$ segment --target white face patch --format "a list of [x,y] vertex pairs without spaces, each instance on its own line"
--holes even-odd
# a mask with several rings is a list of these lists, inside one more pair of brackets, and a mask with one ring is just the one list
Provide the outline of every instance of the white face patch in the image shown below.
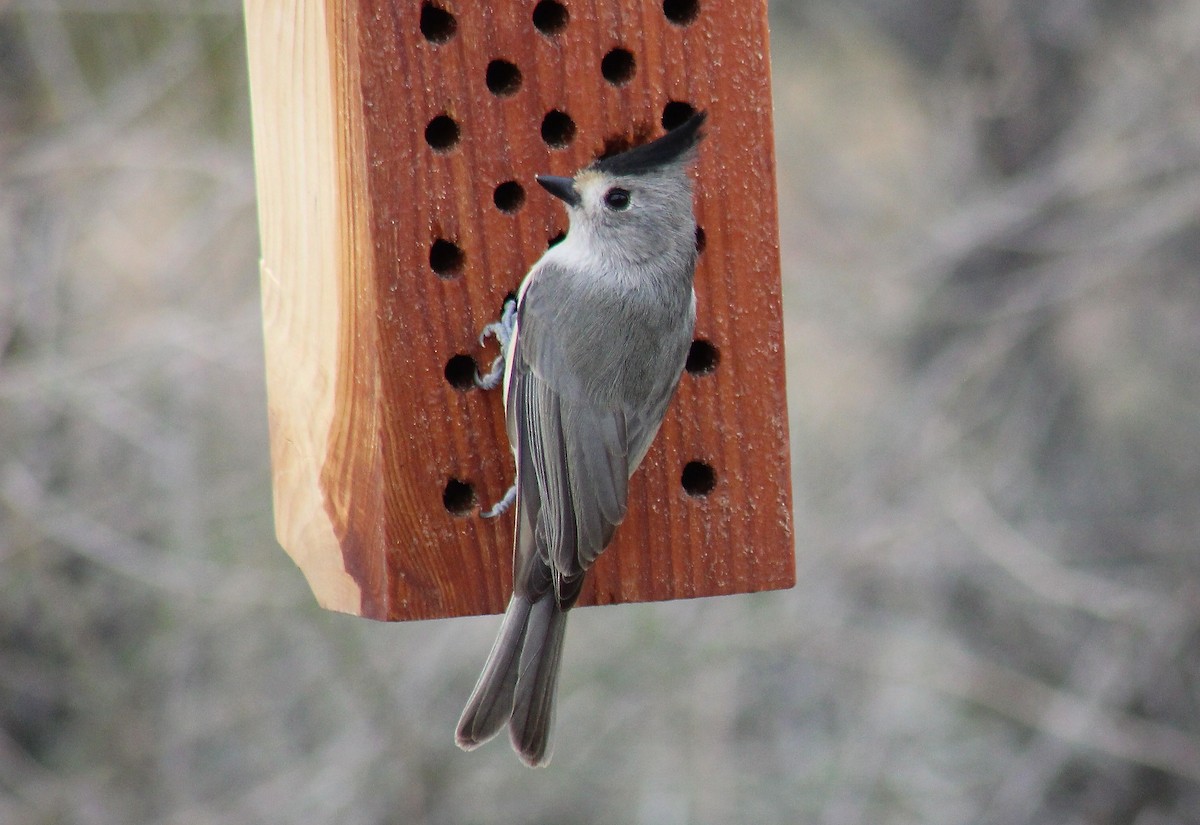
[[602,199],[606,191],[610,188],[614,181],[611,177],[603,173],[592,170],[584,170],[575,179],[575,187],[581,198],[581,208],[589,212],[603,208]]
[[576,175],[575,182],[577,189],[590,189],[599,183],[600,184],[607,182],[610,178],[603,173],[589,169],[585,169]]
[[576,221],[570,229],[565,239],[548,250],[543,257],[544,260],[551,261],[569,270],[585,272],[605,270],[604,261],[596,259],[594,244],[589,243],[583,238],[589,231],[582,221]]
[[612,268],[605,263],[611,263],[613,257],[604,255],[604,245],[601,238],[596,237],[592,225],[598,210],[603,210],[602,198],[613,183],[611,176],[593,170],[585,169],[574,178],[574,187],[580,198],[580,206],[567,208],[572,222],[566,238],[545,253],[545,258],[569,270],[583,272],[605,272]]

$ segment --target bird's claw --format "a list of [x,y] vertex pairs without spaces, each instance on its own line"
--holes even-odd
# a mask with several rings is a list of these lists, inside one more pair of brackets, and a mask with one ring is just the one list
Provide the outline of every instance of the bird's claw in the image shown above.
[[487,373],[481,376],[477,371],[473,381],[479,389],[490,390],[499,385],[504,378],[506,355],[513,336],[516,322],[517,301],[513,298],[508,298],[504,304],[500,320],[486,325],[479,336],[479,342],[482,346],[488,337],[495,337],[500,347],[501,353],[492,363]]
[[514,482],[511,487],[507,490],[503,498],[490,509],[481,513],[481,516],[488,519],[495,518],[503,514],[511,507],[517,496],[517,484]]
[[480,375],[477,371],[474,377],[474,383],[476,387],[482,390],[489,390],[493,389],[500,384],[503,379],[505,370],[505,356],[500,354],[494,361],[486,374]]

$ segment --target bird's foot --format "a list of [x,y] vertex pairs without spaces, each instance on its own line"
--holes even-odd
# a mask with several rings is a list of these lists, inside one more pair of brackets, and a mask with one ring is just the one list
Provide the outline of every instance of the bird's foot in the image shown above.
[[504,377],[506,357],[515,329],[517,304],[516,299],[509,297],[504,304],[500,320],[487,324],[480,333],[479,342],[482,346],[488,337],[495,337],[500,346],[500,355],[495,358],[486,374],[481,375],[477,372],[474,378],[475,385],[479,388],[485,390],[493,389],[501,383]]
[[501,515],[509,509],[516,500],[517,492],[517,484],[514,482],[511,487],[507,490],[503,498],[490,509],[481,513],[481,517],[489,519],[497,517]]

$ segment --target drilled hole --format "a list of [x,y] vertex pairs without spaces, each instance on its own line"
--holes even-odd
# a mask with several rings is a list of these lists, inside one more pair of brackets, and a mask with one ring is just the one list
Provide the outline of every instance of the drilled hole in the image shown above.
[[489,91],[498,96],[506,96],[514,94],[520,88],[522,81],[522,75],[519,68],[514,64],[506,60],[496,59],[489,63],[486,70],[486,84]]
[[569,19],[569,13],[563,4],[554,0],[541,0],[534,9],[532,18],[535,26],[540,32],[546,35],[554,35],[562,31],[566,26]]
[[695,246],[697,253],[702,253],[706,247],[706,233],[703,227],[697,226],[695,233]]
[[567,146],[574,137],[576,130],[575,122],[566,113],[559,110],[552,110],[544,116],[541,126],[541,135],[544,142],[552,148],[562,148]]
[[710,342],[703,339],[695,339],[690,347],[685,366],[687,373],[695,375],[703,375],[711,373],[716,369],[720,359],[719,350]]
[[663,0],[663,11],[668,20],[678,25],[686,25],[692,22],[699,13],[699,0]]
[[457,354],[449,359],[445,365],[444,374],[448,383],[457,390],[466,391],[474,388],[477,369],[476,363],[471,356],[464,354]]
[[663,110],[661,121],[663,128],[669,131],[674,129],[686,122],[696,111],[692,105],[686,102],[680,101],[671,101],[666,104]]
[[425,132],[425,138],[428,145],[436,151],[443,152],[449,150],[459,141],[460,131],[458,124],[448,115],[443,114],[432,119],[427,126]]
[[681,475],[681,483],[686,493],[692,496],[700,497],[708,495],[716,486],[716,475],[711,466],[703,462],[697,461],[691,461],[686,464]]
[[601,62],[601,73],[608,82],[614,85],[622,85],[628,82],[633,76],[635,72],[635,62],[633,54],[628,50],[621,48],[615,48],[606,54]]
[[477,499],[471,484],[451,477],[445,486],[443,493],[443,503],[447,511],[454,516],[464,516],[468,514],[474,509]]
[[498,185],[494,191],[493,198],[495,206],[503,212],[511,213],[516,211],[524,204],[525,194],[523,187],[515,181],[507,181]]
[[447,279],[457,277],[461,272],[465,262],[465,255],[463,251],[456,243],[443,239],[436,239],[430,248],[429,259],[430,266],[438,276]]
[[566,237],[566,231],[560,231],[548,239],[547,248],[553,247],[562,242]]
[[621,153],[633,148],[633,143],[627,135],[619,134],[605,138],[604,146],[597,159],[604,159]]
[[429,41],[435,43],[443,43],[449,40],[455,34],[457,27],[457,21],[451,13],[427,1],[422,7],[420,17],[420,29],[424,37]]

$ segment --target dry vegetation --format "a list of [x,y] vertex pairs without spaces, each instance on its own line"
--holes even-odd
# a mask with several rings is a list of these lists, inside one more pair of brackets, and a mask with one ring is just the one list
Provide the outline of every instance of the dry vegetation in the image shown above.
[[555,763],[544,773],[524,770],[501,742],[469,756],[452,747],[452,726],[494,629],[492,619],[382,626],[320,612],[272,537],[256,276],[256,234],[242,32],[235,2],[28,0],[0,10],[0,823],[658,823],[1190,823],[1200,809],[1200,3],[1100,0],[882,0],[779,2],[773,21],[800,585],[791,593],[585,611],[572,620]]

